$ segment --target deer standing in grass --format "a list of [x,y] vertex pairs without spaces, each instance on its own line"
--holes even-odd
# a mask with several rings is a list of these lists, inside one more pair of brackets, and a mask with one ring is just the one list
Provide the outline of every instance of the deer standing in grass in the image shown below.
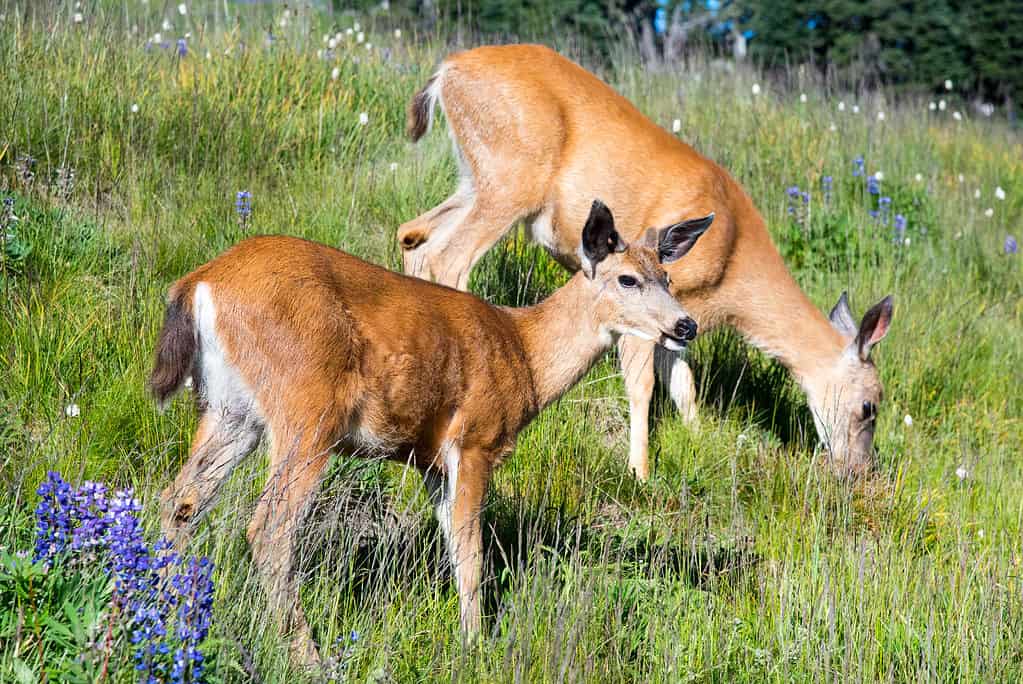
[[185,545],[199,516],[210,507],[220,485],[266,434],[270,450],[270,474],[247,531],[253,559],[270,594],[272,607],[292,634],[292,653],[298,661],[316,662],[318,655],[299,601],[294,573],[296,532],[332,452],[393,458],[421,471],[445,535],[460,600],[462,628],[472,634],[480,628],[479,590],[482,548],[479,516],[492,469],[513,449],[518,432],[544,407],[566,392],[621,335],[632,334],[679,350],[696,335],[696,325],[669,291],[663,265],[680,259],[711,224],[712,216],[649,232],[641,244],[627,245],[619,236],[608,208],[594,201],[581,236],[583,270],[539,306],[519,309],[495,307],[470,294],[389,271],[323,245],[288,237],[249,238],[172,285],[150,386],[161,404],[191,377],[202,413],[188,461],[162,496],[162,530],[179,548]]
[[[624,98],[583,68],[543,46],[516,45],[479,48],[449,56],[410,104],[408,133],[416,141],[428,131],[438,104],[446,117],[460,172],[460,183],[450,198],[397,230],[406,272],[465,290],[471,268],[518,220],[525,220],[529,235],[570,271],[580,268],[578,235],[572,229],[587,213],[586,197],[602,197],[614,211],[619,224],[638,234],[647,226],[669,226],[688,216],[716,215],[715,228],[686,259],[668,267],[671,291],[692,312],[702,331],[726,324],[790,369],[805,391],[821,438],[840,474],[860,474],[872,465],[874,423],[883,388],[869,353],[888,331],[893,309],[890,296],[871,308],[857,326],[844,293],[827,319],[812,303],[789,274],[749,196],[724,170],[649,120]],[[630,468],[641,480],[648,477],[648,409],[653,388],[655,342],[637,337],[622,337],[619,348],[631,413]],[[686,422],[695,423],[695,389],[691,370],[682,357],[666,357],[668,389]]]

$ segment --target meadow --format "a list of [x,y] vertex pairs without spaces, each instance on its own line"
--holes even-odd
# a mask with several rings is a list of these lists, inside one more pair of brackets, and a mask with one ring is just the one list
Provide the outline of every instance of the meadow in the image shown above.
[[[836,481],[822,465],[805,399],[784,370],[725,330],[704,336],[689,350],[701,399],[699,429],[685,428],[666,394],[657,395],[651,423],[652,479],[643,485],[627,474],[628,406],[612,355],[527,429],[489,491],[484,522],[484,635],[467,646],[458,632],[458,602],[421,478],[394,464],[336,458],[307,524],[302,549],[302,600],[333,681],[1021,681],[1023,672],[1023,269],[1015,240],[1023,236],[1023,138],[1003,118],[977,115],[955,86],[932,99],[838,86],[801,68],[769,72],[696,54],[671,67],[648,70],[624,44],[603,60],[577,55],[657,122],[726,168],[751,193],[802,288],[825,311],[848,289],[855,313],[891,292],[897,302],[891,332],[875,353],[886,389],[877,431],[878,469],[862,482]],[[187,4],[109,2],[0,5],[0,193],[4,197],[0,278],[0,681],[135,681],[130,633],[106,633],[116,616],[99,604],[80,628],[60,631],[69,614],[15,588],[15,553],[33,549],[38,486],[48,472],[135,490],[148,540],[158,538],[157,499],[186,456],[197,416],[187,392],[159,413],[145,386],[168,284],[247,235],[279,232],[319,240],[397,270],[396,226],[441,201],[455,185],[447,135],[436,130],[415,147],[404,138],[405,105],[446,52],[475,38],[422,36],[388,12],[341,14],[238,3]],[[202,646],[209,681],[311,682],[316,676],[292,668],[249,560],[244,530],[267,469],[260,452],[239,468],[188,550],[213,562],[212,627]],[[516,231],[485,258],[472,277],[472,291],[498,304],[531,305],[565,281],[567,274]],[[569,39],[552,44],[576,55]]]

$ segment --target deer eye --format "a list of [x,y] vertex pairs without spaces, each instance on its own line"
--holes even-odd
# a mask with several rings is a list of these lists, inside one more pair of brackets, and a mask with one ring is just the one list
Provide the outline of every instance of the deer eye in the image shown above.
[[862,405],[862,420],[867,421],[871,421],[875,419],[877,415],[877,405],[869,401],[864,401]]
[[632,288],[637,287],[638,283],[637,279],[635,277],[628,275],[621,275],[618,279],[619,284],[624,287],[628,288]]

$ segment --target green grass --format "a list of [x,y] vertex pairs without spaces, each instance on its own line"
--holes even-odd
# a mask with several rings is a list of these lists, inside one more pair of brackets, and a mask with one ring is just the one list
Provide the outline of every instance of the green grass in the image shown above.
[[[878,433],[879,470],[870,481],[850,488],[814,464],[815,436],[803,399],[783,370],[723,331],[701,339],[691,352],[702,402],[700,430],[685,429],[666,397],[658,396],[652,430],[654,477],[642,486],[626,474],[627,402],[612,358],[604,361],[520,436],[518,449],[496,476],[485,516],[485,636],[469,648],[459,638],[457,602],[419,477],[390,464],[335,463],[302,544],[303,602],[325,656],[336,656],[335,640],[356,629],[361,636],[344,676],[353,681],[924,681],[1019,681],[1023,676],[1023,287],[1020,257],[1001,253],[1006,233],[1023,233],[1023,140],[1001,122],[927,113],[926,101],[889,101],[884,93],[843,94],[797,70],[771,76],[698,58],[669,71],[650,72],[625,49],[600,73],[661,125],[680,119],[684,138],[730,171],[753,195],[808,294],[825,309],[847,288],[858,312],[890,291],[896,295],[895,324],[877,353],[886,389]],[[182,398],[161,415],[144,388],[167,285],[249,233],[287,233],[319,240],[396,269],[395,226],[441,201],[454,186],[454,166],[440,131],[413,147],[402,138],[405,104],[446,50],[441,44],[394,38],[387,14],[360,18],[375,51],[348,42],[331,60],[316,56],[334,19],[311,12],[278,29],[274,47],[264,47],[262,29],[280,16],[263,6],[193,11],[164,36],[193,32],[187,58],[142,46],[161,21],[136,2],[90,3],[84,24],[71,25],[69,5],[50,14],[0,2],[0,186],[18,199],[0,281],[0,547],[30,548],[35,488],[47,470],[137,488],[155,537],[157,495],[183,461],[195,422],[194,408]],[[201,525],[191,550],[216,562],[215,626],[208,649],[217,681],[297,681],[250,564],[243,534],[266,464],[255,457],[232,478],[220,504]],[[486,257],[473,277],[473,290],[497,303],[530,304],[564,281],[566,275],[542,252],[514,235]],[[861,153],[909,224],[910,245],[899,246],[867,215],[869,199],[851,178],[852,159]],[[813,192],[808,226],[792,230],[784,189],[794,183]],[[233,213],[234,193],[253,192],[252,225],[240,226]],[[71,193],[56,191],[52,179],[61,165],[77,172]],[[37,158],[35,181],[27,184],[14,167],[24,153]],[[819,190],[823,175],[835,176],[834,203],[824,209]],[[0,648],[0,681],[11,676],[10,648]]]

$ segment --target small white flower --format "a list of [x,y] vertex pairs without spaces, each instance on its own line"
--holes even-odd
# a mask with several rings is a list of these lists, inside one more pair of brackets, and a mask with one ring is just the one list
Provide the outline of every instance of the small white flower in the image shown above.
[[947,103],[944,99],[940,99],[938,103],[938,109],[941,111],[945,111],[947,107]]
[[75,24],[79,24],[83,23],[84,19],[83,14],[80,12],[76,12],[73,16],[73,21]]
[[990,218],[992,217],[994,212],[992,208],[987,208],[984,212],[985,217]]
[[801,93],[799,98],[801,103],[806,103],[808,100],[807,96],[805,93]]
[[903,421],[905,426],[910,428],[913,424],[913,419],[910,414],[906,414],[904,417]]
[[186,40],[190,40],[192,37],[192,36],[191,32],[187,32],[183,35]]
[[137,103],[133,103],[130,108],[130,112],[134,114],[139,112],[140,108],[138,104]]
[[955,233],[954,238],[954,239],[958,240],[962,238],[962,233],[963,232],[959,231]]
[[852,111],[854,114],[859,113],[860,109],[858,105],[854,105],[853,104]]
[[985,529],[982,528],[978,529],[977,534],[978,538],[983,539],[985,534],[984,530]]
[[906,237],[905,239],[904,237],[904,244],[905,246],[909,246],[911,244],[911,240],[910,237]]
[[77,404],[73,403],[65,406],[64,412],[67,417],[80,417],[80,408]]
[[365,46],[366,50],[372,50],[372,43],[366,43]]
[[353,30],[357,32],[361,30],[360,24],[357,22],[356,21],[353,25]]
[[394,162],[391,162],[389,166],[390,171],[392,172],[396,172],[398,168],[398,163]]
[[674,119],[672,123],[672,132],[677,133],[681,131],[681,123],[680,119]]
[[402,33],[401,29],[399,28],[394,30],[394,38],[397,39],[401,39]]
[[922,182],[923,178],[922,174],[920,173],[916,173],[914,179],[915,177],[915,181],[920,182]]
[[383,0],[380,4],[380,9],[385,12],[390,10],[390,4],[389,0]]
[[169,20],[170,19],[164,18],[162,24],[162,30],[164,31],[168,31],[172,30],[173,26]]
[[829,127],[829,130],[832,132],[836,132],[837,130],[837,125],[833,123],[831,123]]
[[329,49],[335,49],[337,45],[337,41],[333,38],[332,38],[327,41],[328,50]]
[[845,101],[840,101],[837,106],[838,111],[845,111],[846,106],[844,102]]
[[158,32],[153,35],[152,40],[153,43],[161,43],[162,41],[162,34]]
[[193,379],[191,375],[185,379],[184,386],[187,389],[192,389],[194,385]]
[[187,15],[188,11],[188,9],[185,3],[180,3],[177,8],[178,12],[181,16],[183,16]]
[[935,111],[937,108],[937,104],[933,101],[932,100],[929,104],[928,109],[931,111]]
[[751,91],[754,96],[759,95],[761,91],[761,87],[758,83],[754,83],[752,86]]
[[882,181],[884,177],[882,172],[879,170],[874,173],[874,177],[879,181]]
[[322,42],[326,44],[328,44],[331,38],[330,34],[325,34],[323,37]]
[[[337,31],[333,36],[337,44],[338,43],[339,44],[344,36],[341,31]],[[349,35],[351,34],[351,30],[349,29],[347,33]]]
[[367,125],[369,121],[369,117],[367,112],[362,112],[359,116],[359,121],[360,125]]
[[331,72],[331,80],[336,80],[339,78],[340,74],[340,68],[338,67],[334,67]]
[[212,59],[212,55],[210,51],[208,49],[205,53],[205,58],[208,60]]
[[357,33],[356,38],[356,42],[360,44],[364,42],[365,38],[365,33],[361,31]]
[[948,79],[944,82],[945,89],[948,91],[951,91],[953,87],[953,83],[952,80]]
[[878,111],[877,114],[877,118],[880,122],[881,121],[885,120],[885,113],[882,111]]
[[994,192],[996,199],[1003,201],[1006,199],[1006,194],[1003,188],[997,186]]
[[979,199],[981,197],[981,193],[980,189],[976,189],[974,193],[974,197],[975,199]]
[[958,111],[954,111],[953,113],[953,117],[956,121],[960,121],[962,120],[962,116],[960,112]]
[[963,183],[964,181],[964,176],[961,172],[957,177],[959,183]]
[[355,33],[354,32],[352,28],[348,28],[347,30],[346,28],[345,35],[347,36],[351,36]]
[[961,465],[956,469],[955,473],[959,480],[965,480],[969,475],[969,471],[965,466]]

